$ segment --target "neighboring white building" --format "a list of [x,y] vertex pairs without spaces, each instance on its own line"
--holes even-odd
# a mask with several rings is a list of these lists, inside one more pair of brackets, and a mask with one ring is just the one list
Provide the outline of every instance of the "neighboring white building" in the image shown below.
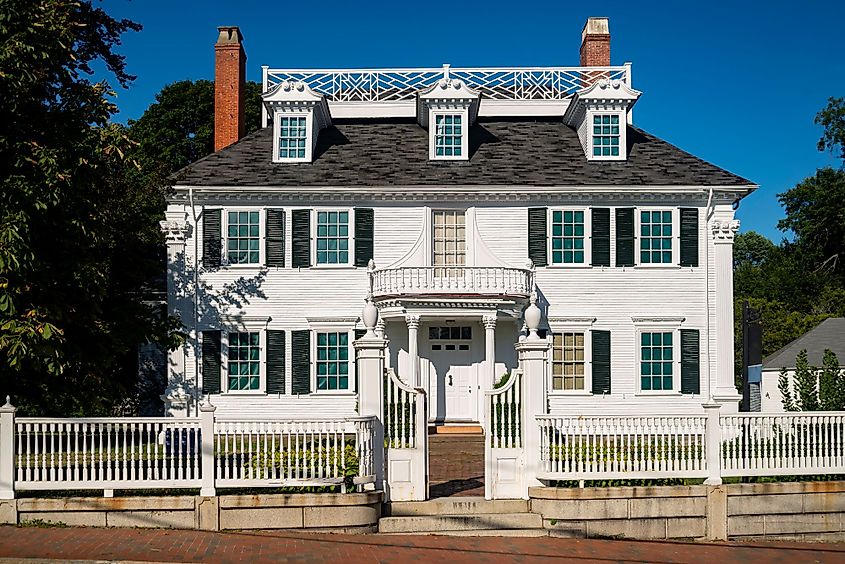
[[[238,28],[221,28],[217,47],[217,145],[225,147],[179,172],[163,224],[169,240],[169,306],[189,330],[187,346],[169,354],[168,413],[195,413],[197,398],[209,393],[220,415],[290,416],[355,415],[358,403],[353,342],[363,329],[359,313],[369,294],[380,311],[379,332],[389,339],[387,362],[404,381],[429,391],[430,422],[482,422],[481,397],[518,361],[513,347],[523,334],[522,312],[535,292],[553,354],[547,369],[548,411],[562,414],[703,413],[701,404],[711,398],[735,412],[740,396],[734,386],[732,248],[737,226],[733,205],[757,187],[634,126],[632,108],[642,93],[632,88],[631,65],[610,66],[607,19],[590,18],[582,36],[581,59],[600,66],[508,69],[288,70],[264,68],[264,128],[241,139],[244,54]],[[703,119],[697,108],[677,119]]]
[[797,355],[803,350],[807,350],[808,364],[812,367],[822,367],[824,354],[827,349],[835,353],[841,364],[845,359],[845,318],[828,318],[814,328],[763,360],[761,390],[761,411],[768,413],[784,412],[783,397],[779,388],[779,378],[781,370],[786,369],[790,387],[794,391],[794,382],[795,366]]

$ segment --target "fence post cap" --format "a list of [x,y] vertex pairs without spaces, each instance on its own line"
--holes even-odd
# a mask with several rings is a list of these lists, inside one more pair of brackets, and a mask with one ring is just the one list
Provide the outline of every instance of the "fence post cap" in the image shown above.
[[199,410],[202,412],[214,412],[217,407],[212,404],[210,399],[210,395],[207,394],[204,401],[199,405]]
[[17,408],[11,404],[9,395],[6,396],[6,401],[4,405],[0,406],[0,413],[16,413]]

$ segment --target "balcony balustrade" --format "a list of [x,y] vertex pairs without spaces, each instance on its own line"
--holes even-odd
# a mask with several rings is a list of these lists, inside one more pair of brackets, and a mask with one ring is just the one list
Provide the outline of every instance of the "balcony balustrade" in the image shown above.
[[407,267],[379,269],[370,271],[372,292],[375,298],[407,296],[458,295],[528,297],[532,291],[533,273],[530,269],[499,267],[438,266]]

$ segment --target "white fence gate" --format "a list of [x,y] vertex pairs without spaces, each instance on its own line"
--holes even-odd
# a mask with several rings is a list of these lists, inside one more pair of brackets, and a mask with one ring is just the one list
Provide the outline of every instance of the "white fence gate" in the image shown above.
[[392,369],[385,369],[384,400],[384,436],[386,451],[387,498],[392,501],[414,501],[428,499],[428,445],[426,392],[421,388],[412,388],[400,380]]
[[523,497],[525,466],[523,410],[524,380],[522,369],[512,370],[509,378],[502,387],[485,392],[485,499],[515,499]]

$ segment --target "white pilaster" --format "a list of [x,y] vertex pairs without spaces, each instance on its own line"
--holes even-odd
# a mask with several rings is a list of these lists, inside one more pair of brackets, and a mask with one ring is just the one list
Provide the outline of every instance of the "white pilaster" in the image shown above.
[[722,404],[737,403],[741,398],[734,384],[734,326],[733,281],[733,246],[735,235],[739,227],[739,221],[731,218],[711,220],[710,225],[714,249],[715,301],[712,305],[715,310],[715,360],[714,365],[716,372],[715,377],[711,382],[712,387],[711,396],[713,400]]
[[0,499],[14,499],[14,461],[15,415],[16,409],[10,402],[9,396],[6,396],[6,403],[0,407]]
[[418,330],[420,323],[420,319],[419,315],[409,314],[405,318],[408,329],[408,347],[410,368],[410,372],[408,378],[408,384],[414,387],[419,387],[423,384],[420,382],[419,369],[418,336]]
[[[187,263],[185,253],[186,238],[190,227],[183,218],[170,218],[160,222],[160,228],[165,235],[167,248],[167,314],[176,316],[184,323],[191,318],[191,305],[187,289],[188,279]],[[183,345],[168,353],[167,364],[167,389],[161,397],[165,404],[165,414],[170,416],[187,415],[189,404],[189,396],[187,392],[187,378],[185,364],[187,341]]]

